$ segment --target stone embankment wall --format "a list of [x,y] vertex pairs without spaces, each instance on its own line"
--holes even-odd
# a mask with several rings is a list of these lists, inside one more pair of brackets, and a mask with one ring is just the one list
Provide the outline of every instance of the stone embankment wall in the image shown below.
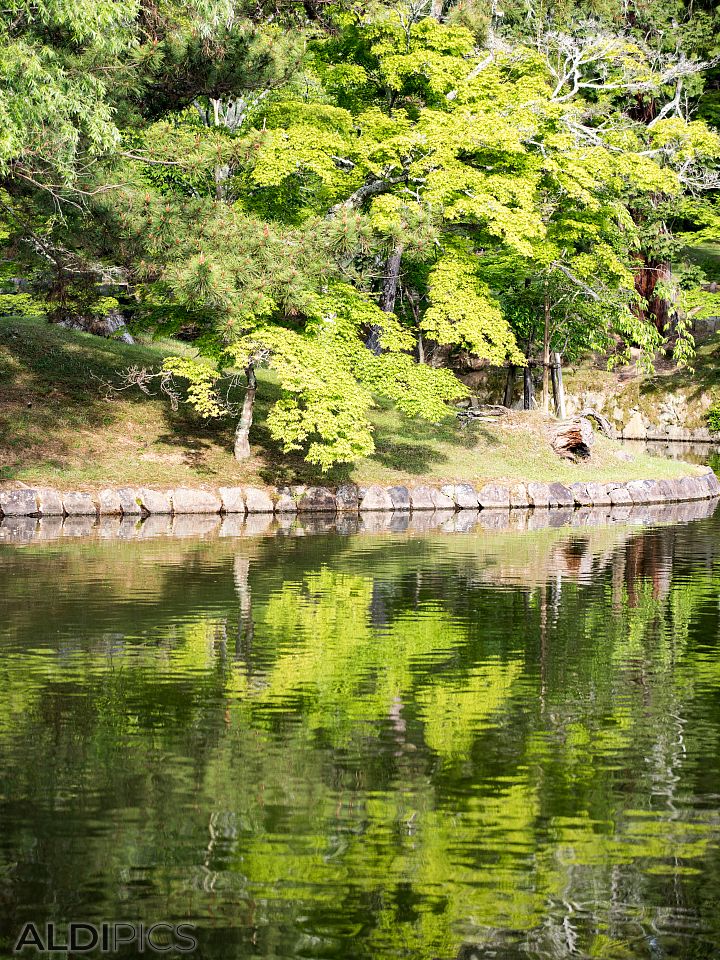
[[115,516],[138,518],[155,515],[231,515],[354,514],[372,512],[407,512],[430,511],[534,509],[623,506],[711,499],[720,495],[720,483],[710,468],[703,473],[670,480],[635,480],[624,483],[577,482],[567,486],[560,483],[488,483],[477,489],[469,484],[448,484],[440,487],[370,486],[343,485],[335,489],[323,487],[285,487],[281,488],[221,487],[216,490],[183,488],[163,491],[146,488],[105,489],[95,493],[58,491],[46,488],[0,489],[0,517],[100,517]]
[[464,510],[375,511],[331,513],[177,514],[158,514],[143,516],[89,515],[33,517],[17,516],[0,519],[0,544],[24,545],[77,538],[102,540],[141,541],[158,538],[253,538],[265,536],[306,536],[321,533],[424,536],[429,533],[443,535],[466,534],[475,535],[516,534],[566,526],[581,529],[618,524],[636,526],[685,524],[709,518],[714,514],[719,500],[713,499],[625,506]]

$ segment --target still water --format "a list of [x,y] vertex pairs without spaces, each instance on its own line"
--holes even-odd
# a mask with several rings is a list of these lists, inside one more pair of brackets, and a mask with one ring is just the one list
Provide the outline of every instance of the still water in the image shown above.
[[197,926],[197,958],[414,958],[707,958],[718,956],[720,919],[720,517],[638,525],[609,515],[596,525],[523,529],[480,527],[352,532],[268,529],[264,534],[115,538],[67,536],[0,545],[0,954],[9,955],[23,922],[128,920],[190,922]]

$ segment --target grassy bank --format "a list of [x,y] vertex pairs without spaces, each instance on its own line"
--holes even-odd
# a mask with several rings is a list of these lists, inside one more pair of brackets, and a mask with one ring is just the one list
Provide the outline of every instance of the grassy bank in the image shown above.
[[157,368],[165,355],[190,349],[174,341],[131,346],[59,328],[41,320],[0,317],[0,480],[51,485],[61,488],[90,489],[106,485],[137,484],[161,486],[232,483],[267,484],[355,481],[361,483],[412,483],[466,480],[475,483],[489,479],[582,480],[624,480],[642,477],[672,477],[688,472],[688,466],[637,454],[630,463],[616,458],[617,445],[599,436],[590,462],[575,465],[559,459],[544,440],[542,419],[536,414],[513,414],[504,425],[462,425],[452,420],[439,426],[410,420],[383,405],[374,410],[376,451],[373,457],[324,475],[298,457],[285,455],[270,438],[265,423],[268,409],[279,393],[269,373],[261,372],[253,437],[253,458],[239,465],[231,455],[234,423],[229,419],[205,422],[183,404],[174,412],[165,396],[147,396],[137,389],[114,392],[107,385],[121,383],[121,371],[132,365]]

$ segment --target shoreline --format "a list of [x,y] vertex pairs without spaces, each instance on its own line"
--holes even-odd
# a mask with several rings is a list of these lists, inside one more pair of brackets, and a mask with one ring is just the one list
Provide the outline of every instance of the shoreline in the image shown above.
[[103,489],[96,493],[77,491],[63,492],[47,487],[0,488],[0,519],[21,518],[123,517],[136,520],[151,516],[221,515],[231,516],[267,515],[276,517],[311,514],[411,513],[437,511],[470,511],[640,506],[710,499],[720,496],[720,482],[710,467],[703,471],[670,480],[633,480],[625,482],[576,482],[571,484],[524,482],[491,482],[477,488],[468,483],[447,484],[440,486],[420,485],[412,487],[344,484],[336,488],[315,486],[265,487],[236,486],[215,488],[181,487],[170,490],[127,487]]
[[102,542],[133,542],[163,539],[213,539],[217,538],[302,537],[318,534],[419,536],[430,535],[521,535],[547,529],[573,528],[579,531],[621,524],[634,527],[684,524],[709,519],[716,511],[720,498],[629,506],[518,509],[409,511],[348,513],[262,514],[204,514],[129,516],[8,517],[0,521],[0,545],[17,546],[75,540]]

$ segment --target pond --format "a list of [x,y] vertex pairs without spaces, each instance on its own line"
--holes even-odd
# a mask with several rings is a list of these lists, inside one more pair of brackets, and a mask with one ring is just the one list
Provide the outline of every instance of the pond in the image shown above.
[[[345,533],[332,529],[244,530],[237,536],[163,534],[130,539],[72,536],[0,546],[0,954],[9,955],[23,923],[119,920],[193,924],[201,958],[394,958],[709,958],[720,939],[720,517],[698,503],[684,523],[650,517],[638,525],[608,513],[596,525],[448,527]],[[141,956],[129,946],[115,956]]]

